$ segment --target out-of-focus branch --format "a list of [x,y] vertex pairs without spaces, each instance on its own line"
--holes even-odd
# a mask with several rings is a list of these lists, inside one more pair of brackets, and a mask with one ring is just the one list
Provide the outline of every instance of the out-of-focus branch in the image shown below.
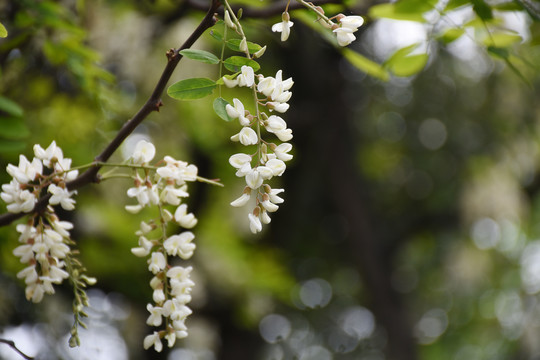
[[17,347],[13,341],[5,339],[1,339],[0,337],[0,343],[3,343],[8,345],[22,357],[27,360],[33,360],[34,358],[29,356],[25,354],[20,350]]
[[[95,165],[87,170],[72,181],[66,184],[69,190],[75,190],[91,183],[98,183],[100,180],[98,173],[102,166],[99,163],[107,162],[114,152],[119,148],[122,143],[148,115],[154,111],[158,111],[162,104],[161,97],[169,80],[182,57],[180,51],[191,47],[200,36],[216,23],[215,13],[221,5],[220,0],[212,0],[211,5],[206,14],[199,25],[179,49],[170,49],[167,53],[167,57],[168,61],[163,72],[150,97],[134,116],[124,124],[115,137],[99,155],[95,159]],[[28,214],[26,213],[7,213],[0,215],[0,226],[5,226]],[[51,195],[47,194],[40,198],[32,211],[34,213],[43,211],[47,205]]]
[[[264,7],[250,7],[234,5],[230,5],[236,13],[242,7],[242,18],[267,18],[273,16],[280,15],[285,9],[287,5],[287,1],[279,1]],[[184,9],[187,7],[197,10],[201,10],[205,9],[205,2],[200,0],[187,0],[182,4]],[[314,0],[310,1],[315,5],[334,4],[343,4],[344,0]],[[289,6],[289,11],[306,8],[301,4],[296,2],[292,2]]]

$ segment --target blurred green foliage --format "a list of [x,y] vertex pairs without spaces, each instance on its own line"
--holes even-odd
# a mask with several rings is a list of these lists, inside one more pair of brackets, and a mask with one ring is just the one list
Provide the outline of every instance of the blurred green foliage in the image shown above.
[[[538,240],[540,230],[538,93],[540,53],[540,30],[537,3],[526,1],[503,2],[454,0],[446,2],[409,0],[377,4],[355,0],[324,5],[327,14],[356,12],[370,20],[351,47],[338,49],[330,31],[313,22],[313,14],[291,10],[294,25],[289,42],[282,44],[269,27],[280,20],[280,11],[265,19],[244,19],[253,52],[266,43],[269,49],[258,62],[264,75],[273,75],[279,69],[296,80],[288,121],[294,132],[295,160],[282,180],[286,201],[263,236],[254,237],[248,232],[244,213],[227,205],[244,188],[228,164],[228,157],[239,150],[228,138],[237,131],[234,122],[223,121],[214,113],[212,97],[184,103],[163,95],[164,108],[148,117],[135,133],[153,139],[160,157],[167,154],[197,164],[202,176],[221,179],[224,189],[197,183],[188,202],[199,218],[196,233],[194,316],[187,322],[193,334],[180,346],[204,359],[203,349],[222,359],[318,358],[351,359],[525,359],[538,357],[540,282]],[[30,155],[34,143],[46,146],[54,139],[76,165],[90,163],[146,100],[166,63],[165,50],[182,45],[203,13],[176,1],[39,1],[23,0],[0,3],[0,21],[9,33],[0,40],[0,166],[18,162],[18,153]],[[98,288],[111,296],[121,295],[123,307],[132,313],[113,323],[129,346],[129,358],[152,358],[153,352],[142,352],[141,338],[146,331],[144,307],[151,297],[147,264],[129,252],[137,240],[134,234],[145,214],[134,216],[124,211],[129,180],[115,179],[79,190],[76,214],[62,214],[76,225],[73,235],[89,274],[98,278]],[[58,288],[58,300],[35,306],[32,313],[22,299],[23,285],[14,275],[22,268],[12,253],[18,242],[13,227],[0,228],[0,285],[9,291],[0,291],[0,331],[25,323],[42,323],[71,295],[67,286]],[[226,100],[248,96],[237,89],[215,88],[219,70],[205,50],[220,58],[223,23],[197,41],[195,52],[186,53],[170,84],[190,78],[211,78],[213,94]],[[284,334],[272,341],[261,322],[269,314],[282,314],[286,320],[270,329]],[[230,71],[238,71],[238,41],[229,39],[225,51]],[[249,0],[232,3],[250,9],[265,9],[269,3]],[[384,319],[389,314],[398,314],[405,327],[392,332],[392,322]],[[413,33],[420,23],[423,37],[397,41],[400,35]],[[51,331],[58,342],[65,342],[62,326]],[[0,172],[2,183],[9,181],[6,173]],[[415,350],[402,352],[411,342]],[[206,61],[191,61],[202,54]]]

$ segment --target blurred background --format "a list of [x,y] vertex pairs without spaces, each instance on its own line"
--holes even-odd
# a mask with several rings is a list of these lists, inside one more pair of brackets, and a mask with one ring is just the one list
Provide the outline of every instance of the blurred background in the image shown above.
[[[136,229],[147,216],[126,213],[128,180],[112,180],[78,190],[76,211],[60,214],[76,225],[72,233],[89,274],[99,280],[90,290],[89,329],[81,331],[81,348],[69,349],[67,341],[71,324],[72,289],[66,283],[37,305],[24,299],[24,284],[14,275],[24,267],[11,252],[18,244],[14,225],[0,228],[0,338],[13,340],[21,351],[38,359],[168,359],[197,360],[232,359],[371,360],[394,359],[540,359],[540,257],[539,98],[540,28],[536,22],[538,2],[427,1],[431,7],[388,16],[376,2],[357,0],[324,5],[328,15],[357,13],[367,19],[349,49],[373,61],[372,67],[348,61],[305,13],[290,11],[294,26],[285,44],[269,28],[280,20],[285,3],[265,19],[249,18],[249,9],[268,9],[276,4],[247,0],[232,3],[245,9],[244,25],[249,40],[269,47],[260,61],[262,74],[272,76],[280,69],[295,81],[289,112],[284,116],[293,132],[294,159],[273,186],[285,188],[285,202],[261,234],[251,235],[245,211],[228,206],[243,191],[243,180],[235,177],[227,158],[239,149],[228,138],[238,131],[238,124],[222,121],[212,110],[212,97],[185,103],[163,96],[164,106],[142,123],[126,144],[145,137],[156,144],[158,157],[169,155],[198,165],[200,176],[221,179],[224,189],[197,182],[190,187],[189,207],[199,219],[195,232],[197,249],[189,264],[193,266],[194,291],[188,338],[160,354],[142,349],[142,338],[153,330],[146,326],[146,304],[152,299],[146,260],[133,256],[129,249],[137,245]],[[10,35],[0,40],[0,87],[3,104],[0,120],[0,168],[18,161],[19,152],[31,158],[33,143],[47,147],[53,139],[77,165],[89,163],[148,98],[165,65],[167,49],[180,46],[199,23],[207,2],[156,0],[62,0],[0,0],[0,19]],[[190,77],[218,78],[218,67],[183,58],[170,83]],[[207,32],[194,46],[219,55],[222,45]],[[387,60],[399,50],[414,44],[399,67]],[[0,344],[0,359],[21,359],[11,347]],[[225,99],[250,96],[241,89],[222,89]],[[2,184],[10,181],[6,172],[0,171]],[[20,108],[5,108],[6,98]],[[121,151],[113,161],[122,161]]]

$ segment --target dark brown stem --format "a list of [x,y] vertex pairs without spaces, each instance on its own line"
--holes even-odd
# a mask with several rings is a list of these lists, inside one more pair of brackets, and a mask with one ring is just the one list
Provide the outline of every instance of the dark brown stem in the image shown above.
[[[98,183],[100,180],[98,173],[102,166],[99,163],[107,162],[114,152],[119,148],[122,143],[148,115],[154,111],[158,111],[162,104],[161,97],[169,80],[182,57],[180,51],[191,47],[202,34],[216,23],[215,13],[221,5],[220,0],[212,0],[211,5],[206,14],[199,25],[179,49],[172,49],[167,52],[167,63],[163,72],[150,97],[134,116],[124,124],[115,137],[108,145],[95,159],[95,165],[90,168],[76,178],[67,184],[68,190],[75,190],[91,183]],[[26,215],[26,213],[7,213],[0,215],[0,227],[5,226]],[[40,198],[32,212],[39,212],[45,209],[51,195],[47,194]]]
[[23,357],[24,359],[29,360],[33,360],[34,358],[29,356],[25,354],[20,350],[18,349],[13,341],[5,339],[1,339],[0,337],[0,343],[4,343],[11,347],[11,348]]
[[[258,8],[256,7],[250,7],[234,5],[231,5],[232,9],[236,12],[242,7],[242,18],[266,18],[282,14],[287,5],[287,1],[278,1],[280,2],[275,2],[265,7]],[[197,0],[188,0],[184,3],[190,8],[200,10],[205,8],[204,2]],[[344,0],[314,0],[310,1],[315,5],[334,4],[342,4]],[[302,4],[292,1],[288,8],[289,11],[306,8]]]

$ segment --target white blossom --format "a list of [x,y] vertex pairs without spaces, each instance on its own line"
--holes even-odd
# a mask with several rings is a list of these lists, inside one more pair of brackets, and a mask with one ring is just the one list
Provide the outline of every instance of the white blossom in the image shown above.
[[152,143],[142,139],[136,145],[132,156],[132,160],[134,164],[145,164],[149,162],[154,158],[156,150],[154,145]]
[[258,216],[255,216],[255,215],[251,213],[247,215],[250,223],[250,229],[252,233],[256,233],[262,231],[262,224]]
[[250,121],[245,116],[245,108],[242,102],[234,97],[233,102],[234,106],[233,106],[229,104],[226,105],[226,111],[229,116],[229,117],[234,118],[232,119],[238,118],[241,125],[244,126],[249,126]]
[[192,242],[195,237],[193,233],[189,231],[187,231],[180,234],[174,235],[168,238],[164,243],[164,247],[168,254],[172,256],[178,255],[184,260],[188,259],[192,256],[194,251],[196,247]]
[[273,149],[274,153],[278,159],[282,160],[283,161],[288,161],[292,159],[294,155],[288,154],[292,149],[292,145],[288,143],[282,143]]
[[243,86],[250,87],[254,85],[254,71],[252,67],[245,65],[244,64],[241,68],[241,72],[237,77],[238,82],[238,86],[243,87]]
[[156,331],[154,331],[153,334],[148,335],[144,338],[143,343],[144,349],[148,349],[153,346],[154,346],[155,351],[160,352],[161,352],[163,347],[161,342],[159,333]]
[[338,43],[341,46],[346,46],[353,42],[356,38],[353,33],[354,32],[352,29],[345,27],[341,27],[333,30],[333,31],[336,35]]
[[185,204],[181,204],[176,210],[174,216],[174,218],[179,225],[187,229],[191,229],[192,228],[197,224],[197,220],[194,215],[193,213],[187,213],[187,205]]
[[150,271],[154,274],[156,274],[161,271],[165,269],[167,263],[163,253],[159,252],[153,252],[149,261],[149,271]]
[[231,137],[232,142],[233,141],[238,141],[245,146],[257,144],[259,140],[259,139],[256,132],[252,129],[248,127],[243,127],[241,131],[237,134]]
[[70,192],[67,188],[63,188],[58,186],[52,183],[48,188],[48,192],[52,194],[51,198],[49,200],[49,204],[56,205],[60,204],[64,210],[72,210],[76,207],[74,205],[76,201],[70,197],[78,192],[72,191]]
[[286,41],[288,38],[290,34],[290,29],[294,24],[290,19],[288,13],[284,12],[282,16],[282,22],[277,23],[272,26],[272,31],[275,32],[280,32],[281,34],[281,41]]

